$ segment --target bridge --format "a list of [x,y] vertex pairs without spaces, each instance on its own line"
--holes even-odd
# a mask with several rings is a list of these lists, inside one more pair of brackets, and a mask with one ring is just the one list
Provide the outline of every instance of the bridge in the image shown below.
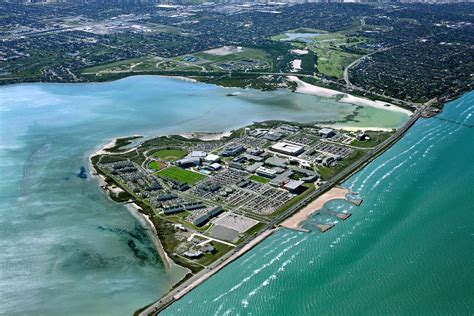
[[474,125],[474,124],[469,124],[462,122],[457,121],[449,119],[436,116],[435,116],[431,118],[433,118],[438,120],[445,121],[451,123],[456,124],[470,128],[472,128]]

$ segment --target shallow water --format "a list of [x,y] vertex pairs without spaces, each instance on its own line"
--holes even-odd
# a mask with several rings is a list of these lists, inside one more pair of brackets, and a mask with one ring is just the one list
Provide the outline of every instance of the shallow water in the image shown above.
[[[474,129],[432,118],[419,120],[400,141],[364,169],[349,179],[344,186],[359,193],[364,202],[358,207],[344,201],[335,200],[326,204],[321,215],[314,215],[305,225],[309,229],[317,222],[339,222],[336,226],[324,234],[317,232],[303,233],[283,229],[277,232],[166,310],[162,315],[416,315],[469,315],[474,309],[474,270],[471,265],[474,260],[473,242],[474,234],[473,208],[474,202]],[[470,124],[474,124],[474,91],[446,106],[440,117]],[[353,216],[344,222],[331,215],[337,212],[352,212]]]
[[[169,273],[165,273],[163,266],[145,232],[124,207],[109,201],[99,189],[95,179],[82,179],[77,176],[83,166],[87,167],[87,154],[113,137],[137,134],[149,136],[190,131],[223,131],[266,119],[282,119],[304,121],[336,121],[354,113],[356,107],[331,100],[290,93],[284,90],[266,93],[249,90],[220,88],[216,86],[155,77],[141,76],[113,82],[94,84],[24,84],[0,87],[0,163],[2,173],[0,179],[0,314],[16,315],[47,315],[56,314],[81,315],[104,314],[127,315],[162,295],[185,274],[184,269],[175,268]],[[385,118],[377,123],[383,127],[393,127],[401,125],[407,116],[363,107],[358,114],[376,113]],[[231,92],[240,92],[240,96],[232,97],[225,96]],[[133,252],[134,244],[139,250]]]

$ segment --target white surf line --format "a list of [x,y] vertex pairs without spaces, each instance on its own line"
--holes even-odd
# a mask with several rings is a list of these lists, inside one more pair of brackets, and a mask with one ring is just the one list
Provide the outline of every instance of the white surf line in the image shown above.
[[[449,128],[449,126],[447,130],[442,130],[441,126],[443,127],[451,125],[447,121],[446,124],[440,124],[437,126],[441,127],[435,132],[427,134],[430,135],[429,140],[437,139],[427,147],[422,155],[410,166],[414,166],[419,161],[423,158],[426,157],[433,147],[443,141],[444,139],[463,128],[463,126],[458,124],[453,128]],[[380,183],[384,179],[392,174],[396,170],[403,166],[406,162],[411,161],[412,157],[420,151],[416,151],[402,162],[397,165],[378,180],[371,189],[375,189]],[[464,114],[474,108],[474,106],[471,106],[464,110],[463,110],[457,118],[456,121],[460,119]],[[470,112],[464,119],[461,123],[465,123],[472,115]],[[436,136],[439,136],[441,132],[446,132],[442,137],[436,138]]]
[[356,191],[358,192],[362,190],[365,186],[368,181],[369,180],[382,168],[394,160],[399,158],[407,153],[413,149],[434,133],[437,131],[435,130],[441,129],[441,125],[438,125],[428,130],[428,134],[423,137],[412,145],[407,149],[400,153],[387,160],[378,166],[362,181],[361,185]]
[[[427,157],[429,153],[432,149],[446,138],[451,135],[455,132],[459,130],[462,126],[458,126],[460,127],[456,128],[442,136],[443,137],[438,138],[429,145],[422,155],[423,158]],[[435,138],[433,136],[433,138],[431,140]]]
[[270,262],[265,263],[258,268],[252,271],[252,272],[249,276],[245,277],[242,281],[233,286],[232,288],[213,299],[213,303],[218,301],[225,296],[233,292],[249,281],[263,270],[270,266],[275,262],[279,260],[282,256],[294,247],[298,245],[309,237],[309,235],[306,235],[306,236],[297,242],[285,248],[276,256],[269,261]]
[[[426,157],[427,152],[437,144],[439,143],[451,134],[451,133],[460,128],[461,127],[456,127],[451,129],[450,133],[448,133],[444,134],[444,136],[437,138],[435,136],[439,136],[442,131],[439,131],[440,133],[432,135],[429,139],[431,141],[435,139],[436,139],[431,145],[429,145],[423,154],[417,157],[417,160],[412,164],[408,167],[412,167],[423,158]],[[419,153],[419,150],[417,150],[414,152],[407,158],[400,163],[398,164],[385,174],[379,179],[377,181],[372,187],[370,190],[372,190],[376,188],[384,179],[391,175],[398,169],[404,165],[408,162],[413,162],[412,160],[415,155]]]
[[219,308],[215,311],[214,316],[219,316],[222,309],[223,309],[224,305],[224,303],[222,303],[217,307]]
[[[282,242],[278,244],[278,246],[282,246],[290,242],[298,237],[297,235],[290,237],[285,240]],[[277,247],[275,247],[268,252],[262,255],[264,256],[261,257],[265,258],[277,251],[279,248]]]
[[242,299],[242,306],[247,307],[249,303],[249,299],[257,294],[265,287],[278,278],[278,275],[285,271],[286,266],[291,263],[292,263],[295,258],[301,253],[301,250],[291,256],[290,258],[283,262],[281,266],[278,268],[277,272],[271,275],[265,280],[257,287],[249,293],[247,295],[246,299]]
[[[411,167],[415,166],[417,162],[419,162],[422,158],[426,157],[431,150],[435,146],[454,133],[460,130],[464,126],[457,124],[453,128],[449,128],[445,131],[439,131],[441,132],[445,132],[443,136],[436,138],[436,136],[439,136],[439,133],[431,136],[428,140],[436,140],[428,146],[425,150],[423,154],[413,163],[409,166]],[[415,151],[412,155],[396,166],[379,179],[371,189],[375,189],[380,183],[384,179],[392,174],[396,170],[412,159],[413,155],[417,154],[420,151]],[[464,114],[474,108],[474,106],[470,106],[470,107],[462,111],[456,120],[460,119]],[[461,123],[465,123],[473,115],[470,112],[464,119]],[[440,126],[452,125],[447,122],[443,125]]]
[[[365,168],[361,170],[351,182],[351,184],[347,187],[352,191],[354,191],[354,188],[359,180],[363,175],[369,171],[367,170],[369,169]],[[425,132],[429,132],[428,133],[441,127],[438,125],[434,125],[436,126],[432,127]],[[389,160],[385,162],[388,162],[394,159],[399,158],[397,157],[401,155],[404,153],[401,153],[397,156],[393,157]],[[406,134],[406,136],[411,135],[411,130],[408,131],[410,132]],[[360,187],[359,189],[355,191],[360,191],[361,189]],[[434,124],[434,123],[435,122],[431,123]]]

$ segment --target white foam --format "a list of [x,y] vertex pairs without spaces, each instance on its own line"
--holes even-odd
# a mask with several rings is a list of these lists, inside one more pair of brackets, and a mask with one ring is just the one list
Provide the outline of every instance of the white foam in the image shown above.
[[217,297],[213,299],[213,303],[219,300],[223,297],[230,293],[231,293],[238,289],[246,283],[248,282],[262,271],[268,267],[272,265],[277,261],[286,253],[290,250],[297,246],[308,238],[309,235],[306,236],[295,243],[285,248],[277,255],[268,262],[265,263],[258,268],[252,271],[252,272],[249,276],[245,277],[242,281],[235,285],[229,290],[223,293]]

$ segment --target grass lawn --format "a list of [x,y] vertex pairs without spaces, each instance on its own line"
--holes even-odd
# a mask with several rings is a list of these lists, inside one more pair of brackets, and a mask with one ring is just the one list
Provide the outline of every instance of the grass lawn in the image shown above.
[[158,171],[166,167],[166,164],[162,162],[154,161],[153,161],[147,166],[151,169],[157,170]]
[[199,173],[187,170],[177,167],[173,166],[162,170],[157,173],[158,176],[163,177],[167,177],[183,182],[187,183],[191,185],[196,183],[204,178],[205,178],[205,176]]
[[209,243],[215,248],[216,252],[213,254],[205,254],[200,258],[198,260],[199,263],[207,266],[208,265],[215,261],[229,251],[233,249],[233,247],[214,241],[213,241]]
[[325,167],[321,165],[317,165],[317,170],[320,175],[322,180],[326,181],[333,177],[337,172],[338,171],[333,168]]
[[347,66],[362,55],[366,53],[364,50],[357,49],[357,45],[364,43],[368,40],[361,36],[354,35],[354,31],[359,29],[360,25],[356,23],[352,28],[337,32],[330,32],[318,30],[306,29],[297,29],[280,34],[271,38],[276,41],[286,38],[285,33],[316,33],[320,35],[312,37],[307,43],[303,43],[297,40],[291,41],[292,47],[303,49],[308,48],[316,54],[317,58],[317,68],[320,73],[337,78],[342,78],[344,69]]
[[184,157],[188,154],[187,152],[180,150],[166,149],[164,150],[160,150],[153,153],[154,157],[169,161],[175,161],[180,159]]
[[326,181],[330,179],[338,173],[354,162],[362,157],[365,153],[365,151],[361,150],[355,150],[355,152],[350,156],[346,158],[335,166],[333,167],[325,167],[321,165],[319,165],[316,167],[321,176],[321,179]]
[[285,211],[292,206],[301,200],[310,193],[315,190],[315,188],[314,184],[310,183],[306,183],[302,185],[306,187],[306,190],[297,196],[293,198],[287,202],[282,206],[272,213],[271,216],[275,216]]
[[248,179],[252,180],[256,182],[263,183],[267,183],[271,180],[257,175],[253,175]]
[[385,140],[393,134],[392,132],[373,132],[369,131],[365,133],[368,135],[370,139],[366,141],[362,141],[354,140],[351,144],[351,145],[364,148],[370,148],[374,147],[379,144]]

